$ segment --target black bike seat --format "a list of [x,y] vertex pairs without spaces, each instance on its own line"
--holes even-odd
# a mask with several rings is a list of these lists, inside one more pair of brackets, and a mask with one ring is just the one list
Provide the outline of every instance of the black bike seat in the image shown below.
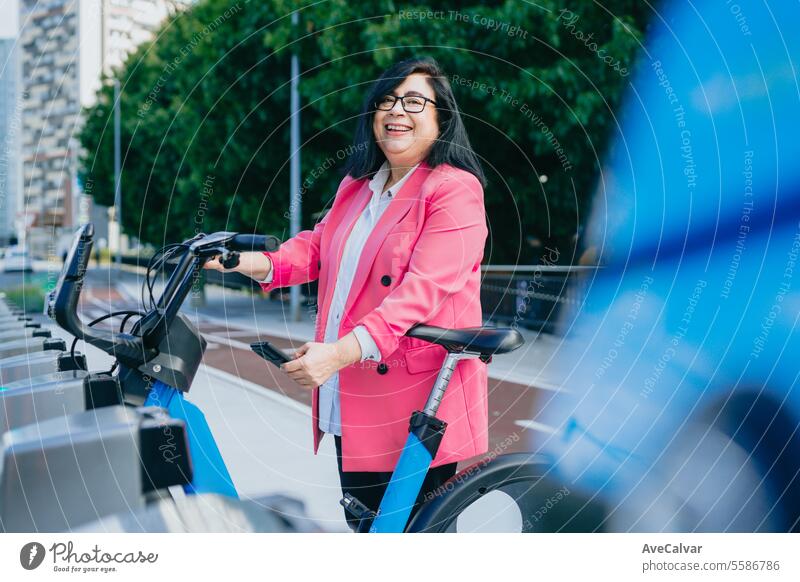
[[515,329],[483,327],[478,327],[455,329],[449,329],[419,324],[406,331],[406,336],[441,345],[446,348],[448,352],[460,352],[465,351],[477,353],[486,356],[511,352],[524,344],[523,336]]

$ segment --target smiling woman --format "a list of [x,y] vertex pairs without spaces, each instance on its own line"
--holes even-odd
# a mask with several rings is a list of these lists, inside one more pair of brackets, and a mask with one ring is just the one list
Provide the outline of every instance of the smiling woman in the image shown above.
[[[426,95],[434,92],[428,84],[426,76],[420,73],[413,73],[395,90],[399,95],[392,93],[379,98],[375,103],[376,111],[373,123],[373,131],[384,154],[391,155],[397,159],[404,158],[410,160],[418,159],[423,152],[427,152],[438,136],[438,126],[435,100]],[[425,106],[429,101],[432,105],[425,114]],[[406,115],[412,112],[413,116]]]
[[[315,341],[302,345],[282,368],[299,385],[312,389],[314,451],[325,433],[334,435],[342,491],[377,509],[407,438],[409,418],[415,410],[422,410],[445,356],[444,347],[404,336],[418,322],[451,329],[481,326],[480,265],[488,232],[483,201],[484,175],[467,137],[449,82],[434,60],[426,58],[401,61],[383,73],[366,96],[347,166],[330,212],[311,230],[304,231],[282,244],[276,253],[243,253],[237,270],[260,281],[265,291],[319,279]],[[487,365],[478,359],[461,360],[436,416],[448,424],[411,516],[426,495],[455,474],[456,463],[488,451]],[[222,271],[218,260],[206,264]],[[349,524],[355,529],[356,521],[346,513]]]
[[[449,81],[437,63],[429,58],[403,60],[384,72],[366,96],[360,122],[353,143],[361,148],[350,159],[346,169],[351,177],[367,176],[377,171],[386,159],[409,162],[423,159],[432,167],[448,164],[471,173],[485,186],[485,177],[467,136]],[[394,135],[384,126],[389,123],[397,123],[407,128],[407,132]],[[404,98],[399,106],[394,99],[398,97]],[[415,103],[415,96],[422,104]]]

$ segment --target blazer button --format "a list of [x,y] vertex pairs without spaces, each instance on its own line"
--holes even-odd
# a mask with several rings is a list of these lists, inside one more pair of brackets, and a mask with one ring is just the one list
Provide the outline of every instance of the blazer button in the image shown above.
[[380,281],[382,285],[387,286],[387,288],[390,284],[391,282],[391,278],[389,275],[386,275],[382,276]]
[[378,373],[382,375],[387,373],[388,371],[388,367],[385,363],[381,362],[377,367],[376,369]]

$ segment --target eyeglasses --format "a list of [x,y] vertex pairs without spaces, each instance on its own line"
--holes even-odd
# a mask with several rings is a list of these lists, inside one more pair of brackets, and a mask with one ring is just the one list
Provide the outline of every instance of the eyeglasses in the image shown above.
[[413,95],[400,96],[386,95],[380,100],[374,103],[375,107],[380,110],[388,111],[393,109],[396,102],[399,100],[404,111],[411,113],[419,113],[423,111],[427,102],[431,103],[435,106],[436,102],[423,96]]

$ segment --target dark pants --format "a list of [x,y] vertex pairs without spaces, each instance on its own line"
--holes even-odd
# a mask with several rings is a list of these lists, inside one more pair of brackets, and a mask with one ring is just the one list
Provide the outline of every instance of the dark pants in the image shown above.
[[[349,493],[370,509],[377,511],[386,488],[391,478],[392,472],[343,472],[342,467],[341,436],[334,436],[342,493]],[[450,478],[455,475],[457,463],[451,463],[429,469],[411,513],[409,520],[414,516],[427,495],[433,491]],[[345,510],[345,515],[348,525],[355,531],[358,526],[358,521]]]

